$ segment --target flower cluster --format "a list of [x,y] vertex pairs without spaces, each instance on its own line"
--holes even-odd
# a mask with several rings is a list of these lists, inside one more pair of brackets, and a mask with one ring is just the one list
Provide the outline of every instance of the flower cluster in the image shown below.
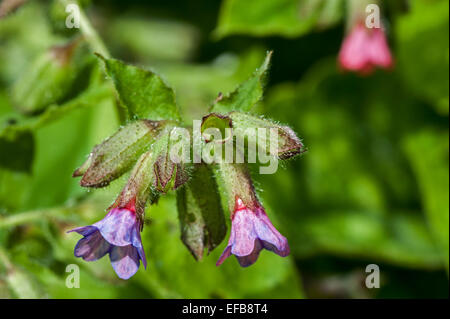
[[[181,236],[182,241],[197,260],[201,259],[205,250],[210,252],[224,240],[227,228],[222,206],[222,196],[227,199],[232,222],[229,243],[216,265],[222,264],[226,258],[232,254],[236,256],[240,265],[245,267],[255,263],[263,247],[283,257],[289,255],[289,247],[286,239],[275,229],[257,198],[246,164],[238,160],[229,162],[224,158],[231,154],[241,155],[257,153],[261,163],[267,163],[276,170],[275,162],[293,157],[303,152],[303,145],[293,130],[288,127],[242,110],[233,99],[240,94],[245,97],[254,96],[246,91],[241,93],[239,87],[235,93],[220,97],[211,109],[211,113],[203,117],[197,133],[193,124],[191,133],[183,126],[178,116],[164,118],[168,110],[168,104],[163,111],[149,114],[149,118],[163,118],[159,120],[149,120],[147,116],[133,117],[130,122],[100,144],[95,146],[85,162],[74,172],[73,177],[81,177],[80,186],[95,188],[104,187],[127,172],[131,171],[127,182],[104,218],[94,224],[69,230],[83,236],[75,246],[74,255],[88,261],[94,261],[108,254],[113,268],[120,278],[129,279],[138,271],[141,261],[146,269],[147,263],[141,238],[146,206],[168,192],[176,190]],[[152,73],[123,63],[117,60],[100,57],[113,79],[119,95],[125,104],[132,105],[131,111],[141,110],[141,99],[136,100],[136,92],[129,92],[120,84],[129,79],[125,74],[142,74],[143,88],[156,87],[145,82],[151,79],[163,86],[163,82]],[[259,90],[270,61],[271,53],[269,52],[262,66],[249,81],[260,81],[256,93],[261,94]],[[211,138],[208,132],[233,132],[224,138]],[[173,137],[175,132],[188,132],[177,142]],[[159,96],[166,97],[170,89],[165,86]],[[212,154],[212,162],[197,154]],[[221,155],[222,145],[232,151]],[[219,193],[219,182],[223,185],[223,192]],[[193,152],[193,162],[186,155]],[[245,140],[247,144],[246,148],[239,141]],[[258,99],[246,103],[255,104]]]

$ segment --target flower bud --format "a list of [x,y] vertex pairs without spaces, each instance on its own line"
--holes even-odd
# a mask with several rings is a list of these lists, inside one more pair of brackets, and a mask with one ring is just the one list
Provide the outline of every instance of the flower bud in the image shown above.
[[113,180],[119,177],[128,170],[137,160],[142,153],[149,149],[150,145],[154,142],[161,130],[170,123],[167,121],[160,121],[140,120],[131,123],[121,128],[114,134],[103,142],[95,147],[84,164],[74,172],[73,177],[82,176],[80,184],[85,187],[103,187],[109,184]]
[[[253,147],[254,151],[262,152],[266,155],[274,156],[280,159],[287,159],[303,152],[304,151],[304,147],[300,140],[292,129],[287,126],[280,125],[270,120],[239,112],[231,112],[227,115],[231,118],[232,122],[233,133],[236,137],[236,148],[242,152],[243,142],[245,138],[249,149]],[[238,141],[242,142],[240,146]]]
[[160,137],[157,143],[152,147],[152,151],[156,157],[156,160],[154,165],[155,181],[155,186],[156,190],[162,193],[166,193],[170,190],[175,190],[186,182],[189,178],[188,169],[188,165],[179,158],[173,158],[174,154],[171,153],[171,147],[174,145],[170,138],[170,132],[167,132]]

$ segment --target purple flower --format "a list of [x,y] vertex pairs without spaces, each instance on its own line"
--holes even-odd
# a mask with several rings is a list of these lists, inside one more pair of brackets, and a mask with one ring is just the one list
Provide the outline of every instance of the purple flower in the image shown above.
[[258,204],[254,210],[251,210],[245,206],[243,202],[240,198],[236,197],[236,203],[232,217],[232,223],[231,232],[228,244],[218,261],[216,265],[219,266],[227,258],[232,254],[236,256],[240,265],[246,267],[254,263],[257,259],[261,250],[264,248],[284,257],[288,255],[290,251],[287,239],[277,231],[270,221],[263,208]]
[[146,269],[146,260],[140,235],[140,222],[133,208],[113,208],[109,212],[102,220],[90,226],[81,227],[68,231],[71,232],[75,231],[85,237],[80,239],[74,249],[74,256],[82,258],[87,261],[94,261],[109,253],[112,266],[119,277],[123,279],[128,279],[136,273],[142,260],[144,266]]
[[344,70],[357,71],[366,74],[371,73],[375,67],[379,67],[387,69],[393,67],[393,61],[389,47],[386,38],[385,34],[382,28],[367,29],[362,23],[357,23],[353,28],[349,35],[343,41],[339,54],[338,60],[340,65]]

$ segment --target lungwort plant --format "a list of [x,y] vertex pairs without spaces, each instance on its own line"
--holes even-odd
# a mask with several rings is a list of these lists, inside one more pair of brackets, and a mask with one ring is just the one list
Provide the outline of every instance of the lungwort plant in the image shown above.
[[127,182],[103,219],[93,225],[76,228],[72,230],[82,235],[75,248],[75,255],[87,261],[95,261],[108,253],[114,270],[120,278],[127,279],[134,275],[142,262],[146,268],[146,258],[140,234],[144,227],[144,217],[147,204],[155,203],[161,195],[173,190],[177,191],[177,203],[182,241],[197,260],[202,258],[205,250],[209,252],[222,242],[226,234],[226,223],[221,202],[227,203],[231,219],[231,230],[228,244],[216,265],[220,264],[233,253],[242,267],[254,264],[263,248],[284,257],[289,254],[288,241],[274,227],[257,197],[247,166],[248,162],[259,163],[261,173],[275,173],[278,161],[290,158],[303,152],[304,148],[300,140],[290,128],[251,113],[254,106],[261,100],[272,53],[269,52],[260,68],[247,80],[230,93],[225,95],[220,94],[201,121],[193,121],[192,126],[184,124],[177,106],[174,92],[156,73],[98,54],[99,61],[104,65],[104,70],[113,83],[117,97],[128,118],[124,126],[92,150],[87,159],[74,173],[73,177],[81,177],[80,186],[95,188],[104,187],[127,172],[131,171]]

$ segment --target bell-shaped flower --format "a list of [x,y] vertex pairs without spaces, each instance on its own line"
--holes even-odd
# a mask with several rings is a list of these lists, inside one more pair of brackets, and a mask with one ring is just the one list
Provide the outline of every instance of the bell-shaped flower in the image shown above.
[[140,259],[146,268],[146,260],[140,235],[141,223],[136,213],[133,204],[131,207],[113,208],[109,212],[102,220],[89,226],[79,227],[68,232],[76,232],[84,236],[76,245],[74,251],[74,256],[82,258],[87,261],[94,261],[102,257],[108,253],[113,267],[118,276],[123,279],[128,279],[136,273],[140,265]]
[[240,265],[246,267],[254,263],[257,259],[261,250],[264,248],[284,257],[288,255],[290,251],[287,239],[278,232],[272,224],[261,205],[257,204],[253,210],[248,208],[239,197],[236,197],[236,202],[234,211],[231,217],[232,221],[231,232],[228,244],[218,261],[216,265],[219,266],[227,258],[232,254],[236,256]]
[[375,67],[378,67],[387,69],[393,67],[393,60],[386,38],[383,28],[367,28],[361,23],[357,23],[343,41],[339,54],[338,61],[342,69],[346,70],[359,72],[363,74],[368,74],[372,72]]

